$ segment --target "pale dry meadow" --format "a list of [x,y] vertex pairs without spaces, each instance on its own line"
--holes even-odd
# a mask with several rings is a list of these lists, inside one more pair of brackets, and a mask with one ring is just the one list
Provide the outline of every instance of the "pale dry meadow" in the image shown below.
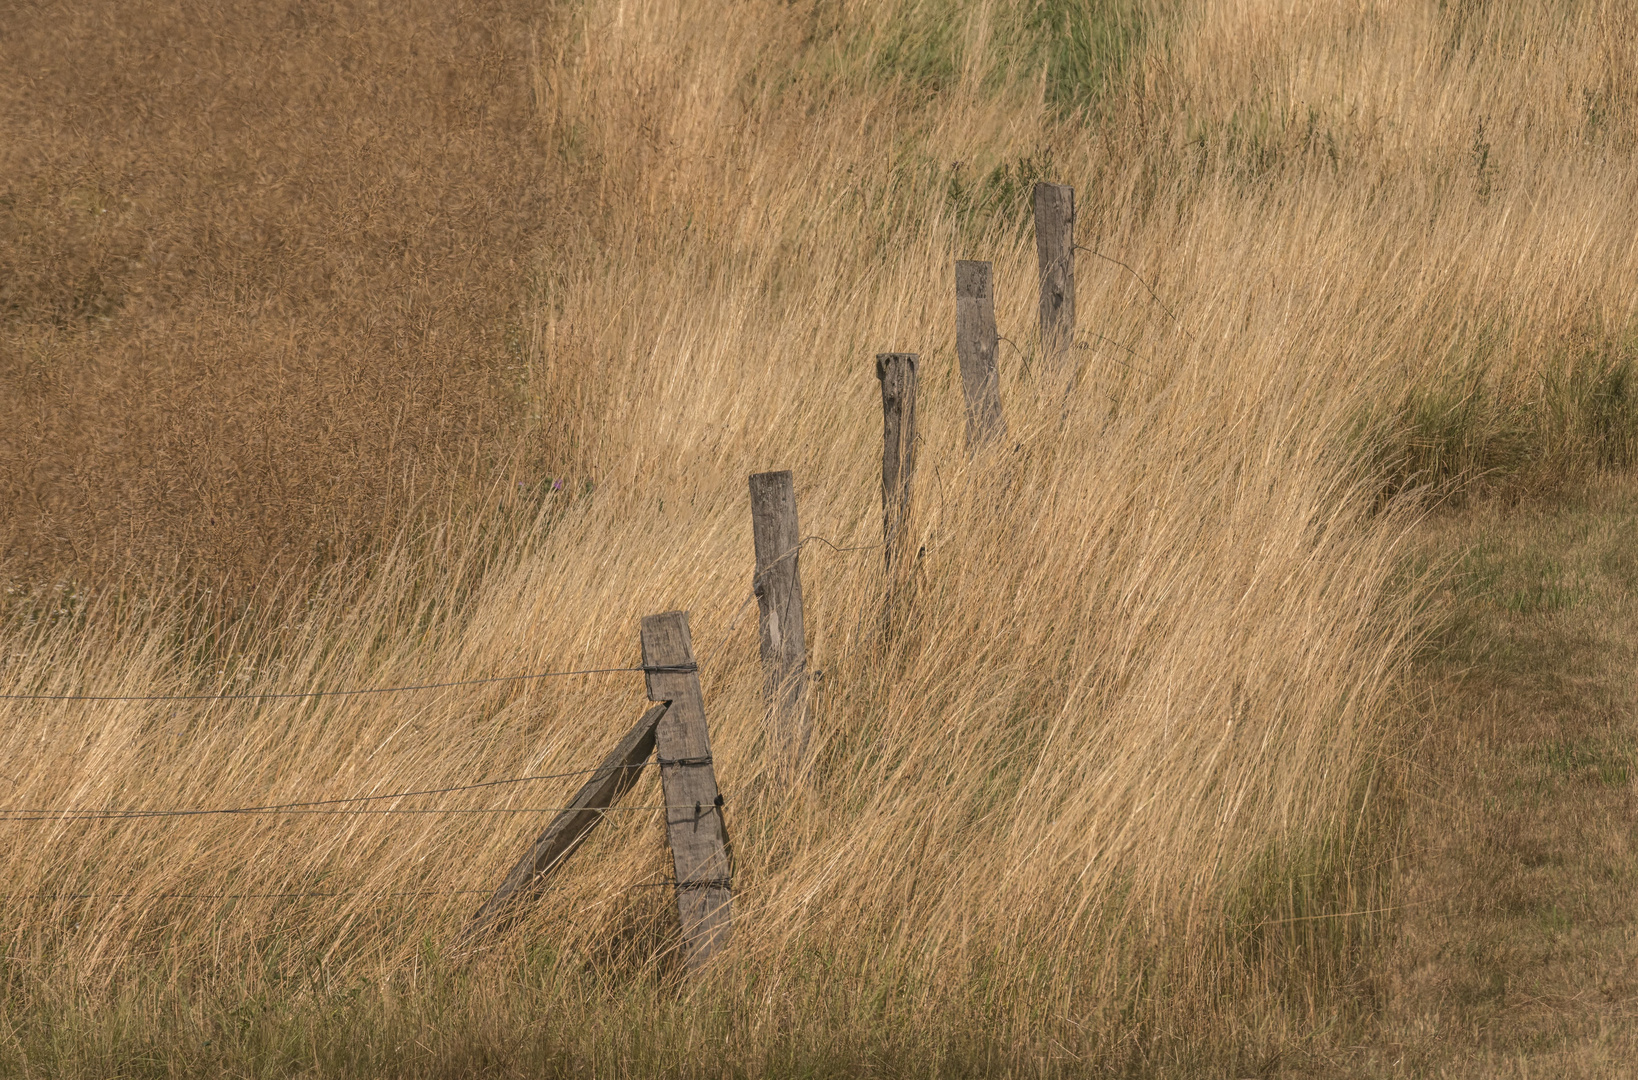
[[[148,0],[13,6],[0,13],[6,134],[0,148],[0,377],[7,386],[0,483],[9,586],[0,693],[43,695],[245,694],[400,685],[637,663],[641,615],[689,610],[736,859],[733,946],[699,977],[680,972],[657,781],[647,776],[520,923],[464,965],[447,948],[575,778],[369,803],[394,812],[64,818],[58,811],[262,806],[450,787],[591,766],[647,705],[633,672],[315,700],[0,701],[2,1068],[21,1075],[978,1075],[1179,1074],[1265,1067],[1371,1007],[1371,957],[1393,931],[1401,752],[1432,593],[1407,539],[1428,507],[1485,492],[1528,496],[1638,452],[1633,320],[1638,299],[1638,11],[1614,0],[1042,0],[1026,3],[593,0],[544,6],[293,4],[283,16]],[[794,471],[804,545],[814,756],[795,784],[772,769],[760,696],[747,474]],[[900,626],[883,638],[877,352],[921,353],[920,459]],[[954,350],[953,260],[994,261],[1008,440],[969,457]],[[1040,179],[1076,186],[1080,328],[1074,386],[1037,348],[1030,187]]]

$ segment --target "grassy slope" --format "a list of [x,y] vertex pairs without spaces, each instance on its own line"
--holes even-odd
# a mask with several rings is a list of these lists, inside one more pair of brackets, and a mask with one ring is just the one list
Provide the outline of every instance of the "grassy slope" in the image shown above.
[[1638,1053],[1630,1022],[1637,992],[1632,975],[1638,924],[1630,896],[1638,865],[1633,778],[1638,774],[1638,639],[1634,633],[1634,589],[1638,584],[1638,485],[1628,476],[1604,476],[1552,499],[1511,506],[1489,501],[1467,512],[1437,514],[1422,532],[1420,547],[1450,573],[1434,604],[1442,628],[1418,667],[1424,689],[1406,762],[1403,834],[1394,933],[1366,986],[1373,1007],[1281,1062],[1292,1075],[1383,1077],[1631,1076]]
[[[32,689],[278,688],[405,681],[632,660],[635,616],[675,604],[693,608],[739,856],[741,918],[734,955],[704,985],[676,994],[664,893],[634,888],[663,870],[656,823],[637,814],[602,834],[574,878],[476,970],[452,972],[437,950],[525,830],[471,817],[139,820],[52,825],[9,852],[8,1062],[41,1071],[612,1072],[1003,1072],[1256,1065],[1326,1025],[1382,921],[1344,914],[1383,906],[1380,838],[1362,812],[1412,623],[1395,583],[1406,519],[1383,492],[1500,469],[1524,488],[1630,452],[1627,326],[1633,305],[1630,18],[1617,9],[1387,3],[1291,20],[1249,1],[1152,7],[1141,53],[1126,4],[1071,25],[1074,6],[589,4],[542,30],[522,70],[554,175],[572,180],[573,222],[530,260],[517,397],[576,466],[567,489],[530,486],[510,517],[450,494],[426,535],[357,576],[305,582],[310,603],[199,634],[188,609],[96,589],[85,613],[8,627],[6,685]],[[9,805],[212,805],[343,795],[572,767],[593,757],[639,702],[618,680],[303,706],[9,706],[3,748],[20,769]],[[749,561],[743,476],[769,466],[797,470],[805,527],[843,546],[875,539],[873,351],[923,350],[925,442],[912,627],[884,651],[873,633],[876,556],[805,551],[820,749],[811,781],[787,792],[763,774],[754,639],[738,611]],[[1049,171],[1082,190],[1081,236],[1154,280],[1178,315],[1168,319],[1131,275],[1088,256],[1079,269],[1086,345],[1069,408],[1032,359],[1027,185]],[[968,462],[950,353],[949,259],[995,260],[1003,331],[1015,340],[1002,387],[1020,450]],[[412,884],[438,896],[381,899]]]

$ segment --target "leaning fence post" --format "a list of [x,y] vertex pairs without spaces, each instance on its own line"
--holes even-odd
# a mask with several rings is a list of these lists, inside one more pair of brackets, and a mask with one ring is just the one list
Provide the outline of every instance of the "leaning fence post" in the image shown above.
[[1007,434],[1000,400],[997,355],[999,341],[994,309],[992,266],[988,261],[957,261],[955,265],[957,324],[957,353],[966,406],[966,442],[970,454],[992,439]]
[[887,594],[884,612],[885,625],[891,626],[895,568],[909,535],[909,517],[915,461],[917,368],[919,356],[911,353],[883,353],[876,356],[876,370],[881,386],[884,426],[882,483],[884,542],[884,564],[887,580]]
[[1042,358],[1049,370],[1063,366],[1071,353],[1076,322],[1074,268],[1074,190],[1071,186],[1042,182],[1034,187],[1034,213],[1039,272],[1039,324]]
[[696,660],[692,647],[686,612],[675,611],[643,618],[640,629],[649,700],[669,704],[656,729],[656,749],[666,810],[667,835],[673,854],[676,893],[684,945],[685,963],[690,971],[697,970],[729,942],[732,916],[731,868],[722,799],[717,786]]
[[760,639],[769,735],[782,771],[791,772],[800,767],[809,739],[806,705],[805,635],[799,559],[800,537],[793,479],[790,471],[756,473],[749,477],[756,572],[753,589],[759,605]]

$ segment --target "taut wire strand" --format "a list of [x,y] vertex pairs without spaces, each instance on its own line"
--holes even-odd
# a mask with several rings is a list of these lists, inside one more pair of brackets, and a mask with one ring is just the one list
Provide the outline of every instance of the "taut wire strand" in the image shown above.
[[0,700],[99,702],[222,701],[315,698],[394,693],[571,676],[629,672],[654,673],[684,673],[696,670],[695,665],[636,666],[568,670],[387,687],[297,692],[266,692],[222,694],[140,695],[84,695],[0,694]]
[[[276,813],[352,803],[392,800],[419,796],[447,794],[492,787],[588,775],[602,771],[603,766],[550,774],[530,775],[442,788],[399,792],[379,795],[345,797],[231,808],[211,808],[174,810],[46,809],[24,808],[0,809],[0,815],[38,815],[44,817],[64,818],[79,814],[110,817],[185,816]],[[610,770],[639,770],[648,766],[648,761],[636,764],[608,766]]]
[[415,808],[303,809],[283,811],[279,810],[235,809],[207,810],[184,809],[170,810],[68,810],[37,813],[0,810],[0,823],[9,822],[124,820],[185,816],[218,815],[339,816],[405,814],[417,815],[440,814],[496,814],[555,813],[584,810],[600,813],[625,812],[661,812],[672,808],[664,806],[613,806],[596,807],[563,807],[460,808],[456,807]]

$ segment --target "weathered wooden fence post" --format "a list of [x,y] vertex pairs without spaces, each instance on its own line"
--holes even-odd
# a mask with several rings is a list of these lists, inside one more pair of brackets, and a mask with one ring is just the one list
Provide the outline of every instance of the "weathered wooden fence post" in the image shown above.
[[1034,214],[1040,283],[1039,304],[1039,321],[1041,356],[1046,370],[1053,371],[1072,364],[1072,348],[1076,322],[1074,268],[1074,189],[1070,186],[1043,182],[1036,185],[1034,191]]
[[1001,406],[997,357],[999,340],[994,309],[992,266],[988,261],[957,261],[955,265],[957,308],[957,352],[966,406],[966,440],[969,453],[973,453],[990,440],[1005,436],[1007,430]]
[[909,538],[909,520],[916,451],[916,404],[918,355],[910,353],[883,353],[876,356],[876,372],[881,384],[884,425],[882,480],[884,543],[887,589],[883,625],[891,628],[893,615],[894,575],[902,561],[901,556]]
[[643,618],[641,626],[642,651],[649,699],[669,706],[657,725],[655,745],[664,795],[667,835],[672,850],[685,962],[690,971],[697,970],[729,942],[732,913],[731,868],[722,799],[717,786],[695,655],[692,648],[686,612],[675,611]]
[[790,775],[800,768],[809,740],[806,688],[806,661],[802,590],[799,566],[800,535],[793,479],[789,470],[754,474],[749,478],[756,571],[753,589],[759,605],[760,640],[770,740],[781,772]]

